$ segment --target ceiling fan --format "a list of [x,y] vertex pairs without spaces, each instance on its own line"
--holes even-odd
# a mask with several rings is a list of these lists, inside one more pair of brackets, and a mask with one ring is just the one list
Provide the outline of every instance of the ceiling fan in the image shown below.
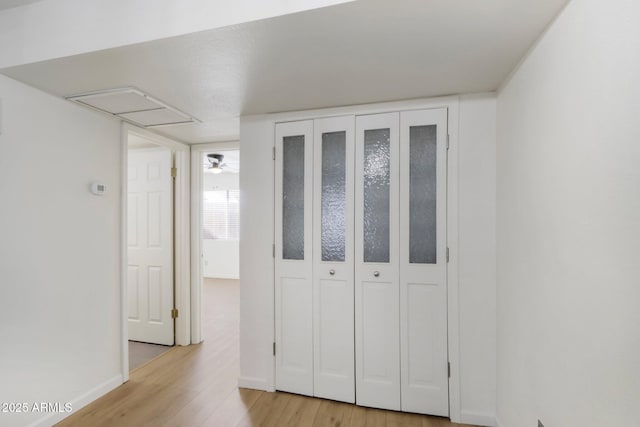
[[209,172],[216,174],[221,173],[226,165],[227,164],[223,163],[224,155],[222,154],[207,154],[207,158],[210,164],[208,168]]

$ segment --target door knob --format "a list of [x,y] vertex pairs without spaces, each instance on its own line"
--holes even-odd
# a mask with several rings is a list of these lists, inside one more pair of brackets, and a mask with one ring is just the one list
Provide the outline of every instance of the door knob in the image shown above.
[[380,273],[378,271],[374,271],[373,273],[374,277],[379,277]]
[[335,270],[331,269],[329,272],[330,275],[334,275],[335,274]]

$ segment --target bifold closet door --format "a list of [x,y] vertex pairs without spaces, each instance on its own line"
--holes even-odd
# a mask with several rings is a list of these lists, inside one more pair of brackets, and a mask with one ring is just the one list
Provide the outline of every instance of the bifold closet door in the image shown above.
[[449,416],[448,403],[446,246],[446,200],[447,112],[445,108],[429,110],[402,112],[400,116],[400,312],[402,411]]
[[356,367],[356,404],[394,410],[401,410],[400,388],[400,334],[399,248],[399,113],[389,113],[356,117],[355,224],[355,329]]
[[313,291],[314,385],[314,396],[353,403],[355,399],[354,368],[354,246],[353,196],[354,190],[354,115],[314,120],[314,246]]
[[276,389],[306,395],[313,395],[313,380],[312,273],[313,265],[312,242],[313,140],[313,121],[302,121],[276,124],[276,170],[275,179],[276,195],[275,218],[275,292],[276,354]]

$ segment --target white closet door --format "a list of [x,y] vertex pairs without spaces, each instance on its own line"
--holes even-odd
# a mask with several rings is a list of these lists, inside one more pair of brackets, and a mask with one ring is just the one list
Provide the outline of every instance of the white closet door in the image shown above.
[[356,121],[355,237],[355,299],[356,401],[358,405],[397,410],[401,408],[400,399],[399,274],[399,142],[398,137],[399,113],[391,113],[363,116],[357,116]]
[[313,288],[314,370],[314,396],[353,403],[355,399],[354,368],[354,319],[353,256],[354,224],[353,220],[354,164],[354,116],[348,116],[315,120],[314,125],[314,270]]
[[448,416],[447,316],[446,255],[446,161],[447,113],[446,109],[402,112],[400,118],[400,299],[402,411]]
[[306,395],[313,395],[312,269],[313,265],[312,246],[313,139],[313,121],[276,124],[276,179],[275,245],[276,371],[276,389]]

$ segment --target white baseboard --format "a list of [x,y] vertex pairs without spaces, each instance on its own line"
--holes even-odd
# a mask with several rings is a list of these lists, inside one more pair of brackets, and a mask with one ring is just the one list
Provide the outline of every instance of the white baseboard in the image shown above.
[[498,427],[496,416],[490,414],[473,412],[469,411],[460,411],[460,419],[461,423],[481,426],[494,427]]
[[242,388],[246,388],[259,390],[271,392],[276,390],[268,383],[266,379],[262,378],[248,377],[239,377],[238,382],[238,386]]
[[65,418],[71,415],[90,403],[123,384],[123,379],[121,375],[118,375],[99,385],[80,396],[70,401],[72,405],[72,412],[68,413],[53,413],[49,414],[29,425],[28,427],[49,427],[61,421]]
[[239,280],[239,275],[230,274],[230,275],[221,274],[217,274],[214,276],[203,276],[204,278],[219,279]]
[[500,420],[496,414],[496,427],[502,427],[503,425],[500,421]]

